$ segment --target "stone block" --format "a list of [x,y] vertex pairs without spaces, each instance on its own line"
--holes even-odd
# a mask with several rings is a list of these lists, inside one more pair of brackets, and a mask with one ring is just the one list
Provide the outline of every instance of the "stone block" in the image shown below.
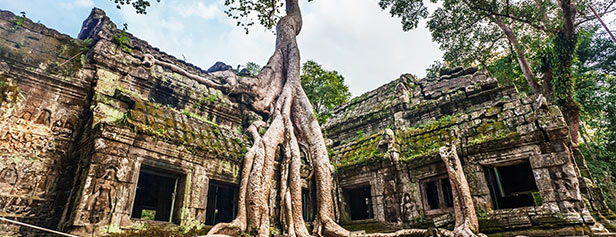
[[532,109],[531,105],[522,105],[514,108],[514,111],[515,115],[522,115],[529,114],[532,110]]
[[555,153],[543,154],[539,156],[534,156],[530,158],[531,165],[534,169],[541,168],[556,166],[563,165],[569,162],[570,158],[569,157],[569,153],[563,152],[557,152],[559,153]]

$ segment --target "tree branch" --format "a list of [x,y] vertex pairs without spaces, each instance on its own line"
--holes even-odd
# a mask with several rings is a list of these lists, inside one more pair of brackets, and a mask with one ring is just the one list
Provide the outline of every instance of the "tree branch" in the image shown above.
[[286,0],[286,8],[287,16],[292,18],[295,22],[294,28],[295,26],[296,35],[299,35],[300,32],[303,24],[302,19],[301,11],[299,5],[298,0]]
[[548,33],[555,33],[554,31],[546,29],[546,28],[540,25],[538,25],[527,19],[525,19],[511,15],[507,14],[503,14],[484,7],[481,5],[469,2],[470,1],[464,1],[469,7],[478,9],[486,13],[487,13],[488,18],[490,16],[497,17],[495,16],[508,18],[519,22],[524,23],[540,31],[542,31]]
[[526,79],[534,93],[538,95],[542,93],[541,87],[537,81],[535,76],[530,68],[529,64],[524,51],[517,38],[509,26],[507,26],[499,17],[489,16],[490,20],[496,24],[502,30],[509,41],[512,45],[516,53],[519,64],[522,71]]

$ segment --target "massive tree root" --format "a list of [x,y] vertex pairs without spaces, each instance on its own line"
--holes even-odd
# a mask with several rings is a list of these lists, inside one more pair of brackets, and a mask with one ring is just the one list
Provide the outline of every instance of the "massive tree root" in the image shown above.
[[[257,78],[244,78],[228,72],[219,72],[212,76],[225,78],[227,84],[221,85],[208,78],[194,76],[195,80],[215,88],[222,89],[234,94],[244,94],[253,99],[251,103],[252,108],[266,117],[268,122],[260,121],[253,122],[246,130],[254,142],[245,155],[241,178],[237,218],[231,222],[217,224],[208,232],[208,236],[236,236],[246,232],[252,236],[270,236],[270,216],[276,216],[281,224],[284,236],[311,236],[302,217],[301,179],[300,172],[301,165],[300,144],[311,161],[315,177],[317,197],[317,214],[313,225],[312,236],[349,236],[350,232],[341,227],[335,222],[334,209],[334,170],[330,162],[323,135],[310,103],[301,86],[300,77],[300,56],[296,40],[302,25],[302,18],[297,0],[286,0],[286,16],[280,19],[276,28],[277,34],[275,51]],[[454,189],[454,199],[461,199],[456,204],[456,228],[459,220],[465,220],[463,230],[477,231],[476,219],[469,194],[462,199],[456,197],[465,191]],[[272,190],[279,191],[281,213],[271,213],[270,200]],[[412,234],[426,234],[428,230],[403,230],[398,232],[373,236],[400,236]],[[452,188],[462,183],[466,184],[466,193],[469,189],[458,162],[456,175],[462,174],[462,178],[451,179]],[[282,158],[279,169],[279,175],[275,175],[276,154],[281,154]],[[280,188],[272,187],[273,179],[280,177]],[[152,59],[144,60],[167,67],[170,66]],[[179,68],[170,68],[179,73],[187,73]],[[459,206],[471,205],[459,213]],[[259,128],[267,128],[264,134],[259,133]]]
[[[227,81],[226,88],[232,93],[250,95],[254,100],[251,105],[253,109],[269,117],[269,125],[262,121],[257,121],[250,125],[247,131],[253,139],[253,145],[248,150],[244,159],[239,197],[238,216],[230,223],[216,224],[207,235],[237,235],[246,232],[252,235],[270,236],[270,201],[273,178],[280,177],[280,186],[279,191],[281,210],[279,215],[284,234],[290,236],[310,236],[302,217],[301,182],[300,170],[301,166],[300,145],[301,143],[312,162],[316,181],[318,201],[318,213],[313,234],[332,236],[348,236],[349,233],[334,222],[332,179],[333,168],[330,163],[321,129],[313,113],[313,109],[301,86],[300,79],[300,57],[296,39],[301,29],[302,22],[301,15],[297,0],[286,0],[287,15],[280,20],[277,26],[276,50],[257,78],[242,78],[231,74],[223,75]],[[280,175],[275,175],[275,163],[276,154],[281,154]],[[267,127],[265,134],[259,135],[258,128]],[[207,80],[205,77],[198,80]]]

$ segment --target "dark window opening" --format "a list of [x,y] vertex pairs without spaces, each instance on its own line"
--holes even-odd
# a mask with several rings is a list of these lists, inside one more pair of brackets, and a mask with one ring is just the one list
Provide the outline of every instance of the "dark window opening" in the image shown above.
[[172,222],[173,218],[173,214],[177,207],[176,206],[178,183],[180,175],[158,171],[146,167],[142,167],[139,174],[139,178],[131,217],[139,219]]
[[206,213],[206,225],[214,225],[218,223],[225,222],[231,222],[235,218],[237,214],[237,210],[238,196],[239,191],[237,187],[233,185],[226,184],[210,181],[209,185],[207,202]]
[[374,217],[373,212],[372,205],[371,190],[370,186],[365,186],[363,187],[346,190],[346,199],[348,202],[350,212],[352,220],[357,220],[370,219]]
[[453,206],[453,202],[452,189],[450,184],[448,174],[428,178],[420,181],[424,203],[424,208],[427,215],[439,214],[450,211]]
[[446,205],[446,207],[453,207],[453,200],[452,187],[451,187],[449,178],[447,177],[446,179],[442,179],[441,181],[442,189],[443,194],[444,202]]
[[428,182],[424,185],[426,185],[425,191],[426,189],[426,200],[428,205],[428,209],[438,209],[439,207],[439,197],[438,190],[437,181],[431,181],[433,182]]
[[179,101],[175,95],[174,97],[174,92],[173,88],[168,85],[164,85],[161,83],[159,83],[155,85],[154,89],[150,91],[149,99],[151,97],[153,101],[160,104],[165,105],[172,107],[177,107],[179,102]]
[[314,221],[314,219],[316,211],[316,193],[310,189],[302,189],[302,211],[304,221],[309,222]]
[[538,191],[532,169],[529,162],[524,162],[519,164],[507,166],[486,168],[487,172],[486,173],[493,201],[494,209],[516,208],[518,207],[535,206],[535,202],[532,193]]

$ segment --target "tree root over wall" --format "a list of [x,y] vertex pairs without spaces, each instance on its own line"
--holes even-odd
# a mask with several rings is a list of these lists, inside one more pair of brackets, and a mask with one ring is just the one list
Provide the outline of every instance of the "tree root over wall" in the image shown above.
[[[321,128],[313,112],[313,108],[301,86],[300,79],[300,55],[296,39],[301,30],[302,20],[298,0],[286,0],[286,15],[280,19],[276,28],[276,49],[266,65],[256,78],[240,77],[229,71],[213,73],[209,76],[223,77],[227,83],[221,84],[209,78],[194,75],[180,68],[147,55],[143,58],[147,65],[157,64],[189,77],[207,86],[223,90],[233,94],[244,94],[253,99],[251,105],[253,109],[269,118],[268,122],[260,121],[253,122],[247,130],[253,141],[245,156],[241,177],[238,211],[237,217],[231,222],[217,224],[209,231],[208,236],[236,236],[247,233],[253,236],[270,236],[270,218],[273,214],[281,222],[284,236],[310,236],[302,216],[301,178],[300,173],[301,164],[300,147],[306,148],[306,152],[313,166],[317,192],[317,214],[313,224],[312,236],[349,236],[350,232],[336,223],[334,213],[334,169],[330,162]],[[456,227],[453,232],[445,230],[440,233],[447,236],[474,236],[478,229],[477,221],[467,183],[455,150],[455,146],[441,148],[441,157],[447,166],[453,190],[453,196],[455,201]],[[280,177],[280,186],[279,190],[281,213],[270,213],[270,198],[273,179]],[[409,229],[392,233],[370,234],[367,236],[404,236],[428,233],[423,229]],[[280,165],[280,176],[274,174],[275,158],[279,153],[283,156]],[[259,133],[259,129],[267,129],[263,135]]]

